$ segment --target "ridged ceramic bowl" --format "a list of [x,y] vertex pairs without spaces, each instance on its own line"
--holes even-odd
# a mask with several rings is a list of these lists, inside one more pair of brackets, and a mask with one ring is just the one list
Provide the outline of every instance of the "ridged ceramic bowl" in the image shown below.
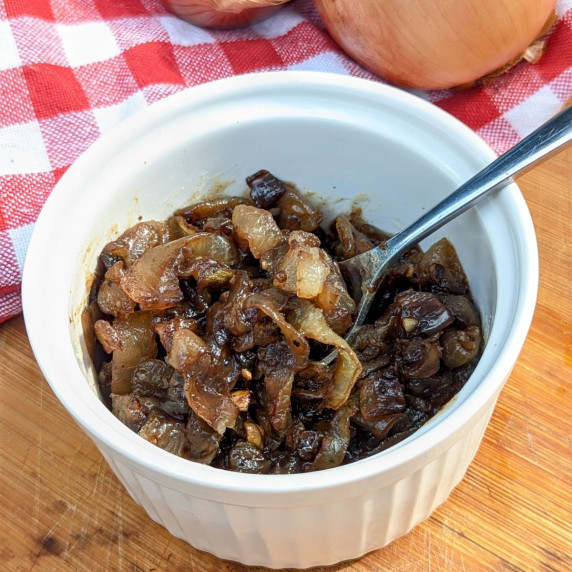
[[264,168],[325,200],[328,215],[360,204],[367,219],[386,230],[396,232],[494,158],[493,152],[470,130],[437,108],[405,92],[369,81],[319,73],[280,72],[237,77],[193,88],[152,105],[94,144],[63,176],[40,214],[29,248],[24,274],[23,296],[26,325],[38,363],[56,395],[98,448],[135,501],[175,536],[224,559],[276,568],[324,565],[361,556],[407,533],[444,501],[463,476],[477,450],[499,394],[516,361],[531,322],[536,298],[538,274],[535,234],[521,191],[513,184],[453,221],[427,242],[447,235],[459,253],[482,317],[487,344],[477,369],[457,397],[415,434],[389,450],[362,461],[322,472],[293,475],[257,475],[232,473],[183,460],[146,442],[118,421],[98,398],[93,366],[87,354],[80,319],[98,254],[106,242],[140,219],[164,219],[176,208],[190,203],[214,185],[228,184],[228,194],[243,193],[245,176]]

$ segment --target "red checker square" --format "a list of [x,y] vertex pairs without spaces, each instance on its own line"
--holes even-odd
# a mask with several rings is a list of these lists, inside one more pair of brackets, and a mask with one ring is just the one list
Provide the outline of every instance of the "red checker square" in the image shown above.
[[95,117],[91,111],[61,114],[61,115],[40,121],[40,129],[44,140],[44,144],[52,166],[59,168],[69,166],[101,135]]
[[95,4],[99,12],[104,19],[119,18],[123,18],[135,16],[148,15],[149,11],[145,7],[143,3],[139,0],[115,0],[111,1],[107,0],[95,0]]
[[538,66],[524,62],[522,62],[508,72],[496,78],[493,84],[485,88],[489,96],[495,104],[498,110],[499,114],[503,114],[511,109],[535,93],[544,86],[545,83],[538,73]]
[[18,262],[16,256],[11,239],[7,232],[0,232],[0,249],[2,264],[0,267],[0,293],[6,293],[13,290],[14,285],[20,284],[20,274]]
[[493,150],[499,154],[503,153],[507,151],[519,142],[520,138],[519,134],[514,129],[508,121],[503,117],[499,117],[475,132],[491,146]]
[[149,42],[151,43],[142,44],[125,51],[123,55],[134,78],[140,88],[157,83],[171,83],[185,85],[184,80],[179,71],[172,47],[166,43],[158,42]]
[[222,42],[221,45],[235,74],[242,74],[267,69],[284,68],[284,62],[280,56],[276,51],[271,40],[263,39],[253,39],[249,40],[238,40],[227,42]]
[[138,90],[138,86],[125,60],[121,55],[102,62],[98,62],[76,68],[75,73],[87,97],[91,108],[113,105],[122,101]]
[[19,286],[16,291],[5,294],[0,292],[0,323],[19,314],[22,309],[22,305],[20,289]]
[[546,82],[550,82],[571,66],[572,62],[572,28],[570,22],[559,21],[556,25],[552,33],[549,37],[544,55],[537,65],[538,72]]
[[23,72],[21,68],[14,68],[0,71],[0,127],[20,123],[26,123],[35,119],[34,109],[28,93],[27,87]]
[[174,51],[178,64],[179,69],[187,85],[191,86],[233,75],[233,70],[224,52],[220,46],[216,44],[201,44],[193,46],[174,46]]
[[54,21],[54,15],[51,8],[51,3],[44,0],[11,0],[5,4],[5,7],[8,18],[14,18],[22,16],[31,16],[51,21]]
[[476,130],[497,118],[500,115],[497,107],[490,97],[485,88],[481,87],[474,87],[441,100],[436,104],[440,107],[456,117],[472,129]]
[[570,87],[572,84],[572,66],[566,70],[554,80],[548,84],[551,91],[556,97],[562,101],[563,106],[570,105],[572,102],[571,91]]
[[38,119],[48,118],[63,113],[85,110],[90,106],[83,90],[73,71],[69,68],[47,64],[36,64],[23,67],[31,99]]
[[35,222],[42,207],[57,181],[51,172],[32,174],[7,176],[0,178],[0,230],[7,230]]
[[89,21],[100,20],[101,17],[95,5],[91,2],[87,2],[83,0],[80,0],[73,3],[73,5],[69,2],[53,3],[52,9],[58,23],[66,24],[79,23]]
[[53,170],[53,174],[55,182],[56,183],[58,183],[61,178],[65,173],[67,170],[69,166],[64,166],[66,167],[56,168]]

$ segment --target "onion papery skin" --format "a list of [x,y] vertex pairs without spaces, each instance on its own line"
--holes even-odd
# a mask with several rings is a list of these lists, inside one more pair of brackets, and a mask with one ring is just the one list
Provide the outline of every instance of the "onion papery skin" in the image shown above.
[[160,0],[165,7],[179,17],[193,24],[204,28],[221,29],[228,29],[246,26],[266,18],[280,9],[281,5],[290,0]]
[[316,7],[330,35],[349,56],[377,75],[397,85],[427,89],[443,89],[471,83],[502,68],[519,57],[538,36],[553,14],[556,0],[315,0]]

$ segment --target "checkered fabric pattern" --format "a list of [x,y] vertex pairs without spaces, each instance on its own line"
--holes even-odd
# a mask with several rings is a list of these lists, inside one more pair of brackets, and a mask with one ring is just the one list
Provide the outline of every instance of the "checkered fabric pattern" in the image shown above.
[[[382,80],[366,71],[340,51],[325,30],[311,0],[293,0],[267,20],[232,32],[200,29],[173,16],[156,0],[0,0],[0,322],[21,312],[20,288],[22,268],[31,232],[42,205],[61,176],[74,160],[105,132],[134,112],[164,97],[197,84],[233,75],[272,70],[318,70]],[[471,127],[497,152],[503,152],[561,108],[572,96],[572,0],[557,0],[557,19],[550,32],[546,55],[536,64],[522,63],[487,86],[474,87],[464,91],[414,91],[419,96],[450,112]]]

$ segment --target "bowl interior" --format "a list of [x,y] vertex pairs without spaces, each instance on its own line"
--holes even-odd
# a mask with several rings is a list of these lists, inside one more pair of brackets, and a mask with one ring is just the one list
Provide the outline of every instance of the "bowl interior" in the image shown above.
[[[63,177],[38,220],[27,261],[24,292],[26,318],[36,356],[55,392],[85,428],[104,439],[101,418],[120,436],[116,446],[120,448],[141,440],[96,404],[94,371],[84,345],[80,316],[85,304],[87,287],[99,253],[105,244],[140,219],[165,219],[173,210],[197,200],[213,189],[229,195],[245,193],[245,177],[263,168],[309,192],[326,213],[326,219],[359,205],[365,218],[390,233],[400,230],[491,160],[494,154],[463,125],[426,103],[400,91],[361,80],[318,74],[278,73],[224,80],[169,97],[122,124],[115,132],[97,142]],[[453,221],[423,243],[427,245],[446,235],[457,249],[482,316],[488,345],[476,372],[454,402],[402,445],[416,440],[454,414],[484,381],[513,331],[522,300],[523,272],[533,236],[527,210],[514,184]],[[49,324],[47,340],[34,314],[38,306],[44,304],[43,324]],[[57,276],[49,272],[48,254],[56,251],[59,263]],[[41,292],[36,281],[45,273]],[[89,421],[90,414],[100,419]]]

